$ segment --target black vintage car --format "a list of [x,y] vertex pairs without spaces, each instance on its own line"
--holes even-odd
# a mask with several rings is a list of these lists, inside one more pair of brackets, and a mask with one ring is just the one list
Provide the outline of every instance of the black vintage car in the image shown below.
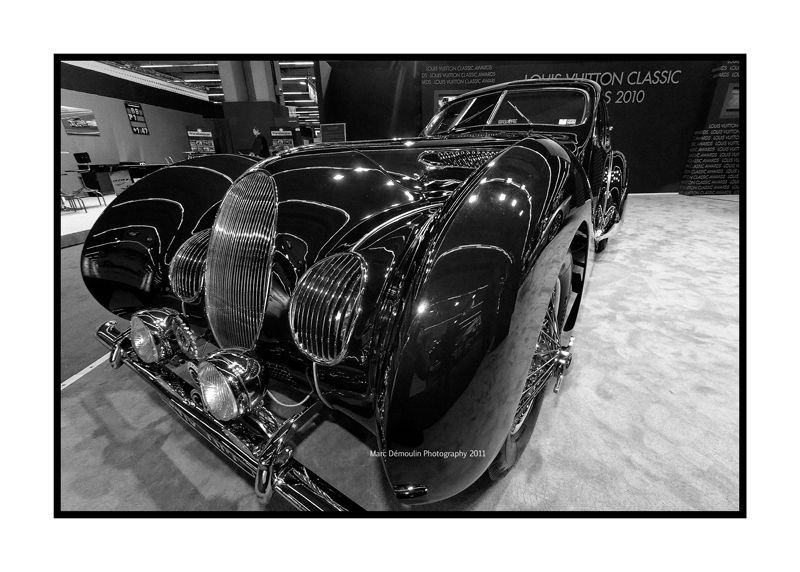
[[[446,104],[418,138],[306,146],[259,162],[246,157],[219,155],[194,158],[152,173],[119,195],[100,217],[85,242],[81,267],[87,288],[102,305],[130,322],[130,330],[121,333],[113,321],[100,326],[97,335],[111,350],[111,365],[126,364],[152,385],[181,418],[255,479],[256,494],[266,503],[276,491],[299,509],[354,510],[359,507],[293,458],[293,441],[299,428],[325,407],[356,420],[371,432],[397,499],[409,504],[436,502],[461,492],[485,473],[496,480],[512,467],[529,437],[549,380],[557,392],[571,359],[570,344],[561,342],[575,324],[595,250],[601,250],[623,215],[628,170],[623,155],[610,150],[607,112],[597,83],[583,80],[525,81],[497,85],[466,94]],[[271,402],[278,393],[302,401],[301,412],[284,420]]]

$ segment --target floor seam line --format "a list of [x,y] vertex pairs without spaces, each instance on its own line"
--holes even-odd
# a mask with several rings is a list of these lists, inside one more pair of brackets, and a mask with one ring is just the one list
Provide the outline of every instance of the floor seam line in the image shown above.
[[104,355],[82,370],[72,376],[65,381],[61,383],[61,389],[62,391],[66,388],[97,367],[108,360],[108,355]]

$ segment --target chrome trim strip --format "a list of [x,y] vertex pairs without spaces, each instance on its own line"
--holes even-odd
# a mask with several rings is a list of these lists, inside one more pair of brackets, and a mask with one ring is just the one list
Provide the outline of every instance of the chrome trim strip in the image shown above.
[[[96,336],[106,347],[113,350],[117,346],[118,358],[156,390],[164,402],[171,407],[176,414],[230,460],[252,477],[256,477],[260,462],[255,452],[265,445],[274,434],[264,433],[265,428],[276,431],[283,425],[266,410],[261,408],[255,412],[256,418],[251,426],[240,423],[224,425],[202,410],[190,397],[193,386],[164,366],[143,364],[132,355],[129,342],[118,329],[115,320],[103,324],[97,329]],[[289,458],[276,469],[273,489],[298,510],[311,511],[364,511],[361,507],[293,458]],[[119,343],[128,342],[125,347]]]
[[385,228],[405,218],[411,218],[426,210],[437,212],[440,208],[440,204],[432,205],[428,204],[422,206],[413,208],[382,223],[370,231],[350,247],[349,251],[355,251],[364,248],[368,248],[371,244],[366,244],[367,240],[373,238]]

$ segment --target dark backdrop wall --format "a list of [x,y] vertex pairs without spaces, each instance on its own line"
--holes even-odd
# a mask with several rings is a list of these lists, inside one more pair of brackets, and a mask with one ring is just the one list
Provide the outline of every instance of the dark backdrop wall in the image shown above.
[[410,61],[329,61],[331,68],[320,104],[321,123],[346,123],[347,140],[358,140],[417,136],[423,124],[421,116],[420,82],[422,62]]
[[678,60],[627,61],[589,60],[576,62],[570,61],[328,61],[331,67],[327,88],[323,94],[321,106],[322,123],[346,122],[348,140],[416,136],[432,116],[443,98],[497,83],[527,78],[584,77],[595,80],[603,86],[613,128],[612,145],[628,157],[631,169],[630,192],[677,192],[681,179],[698,117],[707,112],[702,107],[704,94],[716,61]]
[[222,104],[226,120],[230,130],[233,148],[229,152],[240,152],[246,154],[250,154],[254,142],[253,127],[258,127],[270,146],[274,143],[270,132],[272,128],[279,127],[293,131],[300,126],[296,120],[290,120],[287,109],[274,102],[266,102],[226,102]]

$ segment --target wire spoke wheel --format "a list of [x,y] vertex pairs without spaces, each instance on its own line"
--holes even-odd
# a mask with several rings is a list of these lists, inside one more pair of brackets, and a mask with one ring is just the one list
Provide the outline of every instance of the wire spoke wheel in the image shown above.
[[561,345],[561,328],[565,320],[571,286],[572,268],[572,258],[567,254],[563,263],[548,303],[532,357],[519,356],[530,360],[518,404],[514,412],[513,418],[509,418],[509,428],[505,441],[487,470],[489,479],[495,481],[501,478],[514,466],[532,435],[540,412],[547,384],[551,378],[558,377],[554,392],[563,378],[563,372],[571,357]]
[[534,353],[527,374],[521,398],[514,417],[511,428],[511,435],[515,435],[522,427],[530,411],[536,397],[546,385],[548,380],[552,377],[558,365],[557,361],[561,347],[558,314],[560,295],[560,281],[557,281],[545,316]]

